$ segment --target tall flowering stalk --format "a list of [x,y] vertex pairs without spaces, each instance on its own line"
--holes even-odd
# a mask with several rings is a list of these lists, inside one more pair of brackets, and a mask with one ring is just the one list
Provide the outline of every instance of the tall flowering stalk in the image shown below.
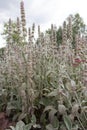
[[[63,41],[61,45],[57,49],[56,36],[56,30],[52,24],[51,27],[51,32],[48,34],[41,33],[40,26],[38,28],[38,36],[37,41],[34,42],[35,37],[34,34],[35,30],[35,26],[33,23],[32,28],[29,28],[28,32],[29,44],[25,44],[23,46],[16,44],[11,44],[7,45],[5,49],[5,53],[3,61],[0,61],[0,84],[3,90],[0,94],[4,95],[8,99],[10,103],[4,102],[6,103],[6,113],[11,109],[13,110],[20,109],[16,111],[21,115],[17,118],[22,121],[23,117],[26,121],[25,115],[29,119],[25,122],[32,124],[33,121],[32,128],[38,126],[37,124],[40,119],[41,127],[44,129],[51,127],[53,130],[55,126],[55,122],[59,122],[58,125],[59,129],[74,129],[76,126],[76,129],[83,129],[83,130],[87,129],[87,125],[86,125],[85,121],[87,121],[87,84],[87,43],[86,38],[83,43],[81,35],[77,35],[76,44],[76,48],[72,48],[72,30],[71,19],[69,22],[69,31],[68,35],[69,39],[67,37],[67,29],[66,22],[63,23]],[[23,39],[25,36],[25,27],[26,23],[25,19],[24,4],[22,0],[21,5],[21,14]],[[19,18],[17,18],[17,33],[20,34],[21,32]],[[11,31],[11,20],[9,20],[9,34]],[[45,113],[50,116],[43,116],[43,115]],[[14,105],[16,101],[18,104]],[[37,122],[33,122],[34,119]],[[6,91],[7,93],[3,92]],[[39,38],[39,43],[38,41]],[[76,55],[75,53],[76,50]]]
[[20,4],[21,15],[21,19],[22,29],[24,39],[24,41],[27,35],[26,22],[25,15],[24,2],[22,0]]
[[63,24],[62,37],[62,44],[65,45],[67,41],[67,28],[65,20]]
[[73,40],[72,33],[72,20],[70,16],[68,19],[68,37],[70,41],[71,44]]
[[20,36],[21,31],[20,28],[20,20],[18,16],[17,18],[17,31]]
[[8,26],[8,44],[11,44],[12,42],[12,35],[11,37],[12,29],[12,23],[11,19],[9,19]]

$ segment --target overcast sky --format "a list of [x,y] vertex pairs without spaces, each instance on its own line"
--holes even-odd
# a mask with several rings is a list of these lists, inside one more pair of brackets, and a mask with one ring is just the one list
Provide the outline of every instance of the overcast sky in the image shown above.
[[[62,25],[63,21],[67,18],[69,14],[72,14],[79,13],[84,20],[86,24],[87,22],[87,0],[24,0],[25,6],[25,11],[27,20],[27,24],[30,26],[32,23],[36,23],[36,25],[41,25],[42,31],[50,27],[51,23],[58,25],[56,26]],[[0,0],[0,34],[2,31],[4,21],[5,23],[10,18],[14,20],[16,20],[16,17],[19,16],[20,16],[20,1],[22,0]],[[1,35],[0,36],[0,47],[2,47],[4,42]]]

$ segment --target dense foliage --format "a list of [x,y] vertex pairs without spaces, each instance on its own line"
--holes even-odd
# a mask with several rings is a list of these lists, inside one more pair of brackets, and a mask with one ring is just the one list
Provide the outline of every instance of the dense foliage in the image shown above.
[[[34,23],[31,28],[29,28],[27,32],[26,25],[24,8],[24,4],[25,3],[21,2],[21,22],[17,18],[17,29],[16,27],[19,42],[13,39],[12,25],[11,19],[9,20],[8,33],[8,43],[4,49],[3,58],[0,62],[0,111],[5,113],[6,118],[8,118],[10,122],[14,122],[15,126],[11,126],[7,129],[16,130],[87,130],[87,42],[86,38],[77,34],[75,42],[75,48],[73,48],[72,43],[73,36],[72,35],[72,31],[71,16],[68,25],[68,31],[67,26],[65,21],[62,28],[62,43],[58,47],[57,41],[56,30],[52,24],[50,33],[43,34],[40,30],[40,26],[38,26],[38,37],[36,41],[34,37],[35,27]],[[3,128],[6,129],[8,125],[8,121]],[[68,38],[67,36],[68,33]]]
[[[84,35],[87,37],[87,27],[85,23],[84,22],[83,18],[77,13],[74,15],[69,15],[65,21],[67,22],[65,23],[69,23],[67,25],[67,29],[68,31],[70,27],[71,22],[72,24],[72,38],[73,36],[72,43],[74,46],[75,42],[75,37],[77,34]],[[57,41],[58,45],[62,43],[62,27],[60,26],[57,31]],[[69,38],[69,33],[67,30],[67,37]],[[71,20],[70,18],[71,16]]]

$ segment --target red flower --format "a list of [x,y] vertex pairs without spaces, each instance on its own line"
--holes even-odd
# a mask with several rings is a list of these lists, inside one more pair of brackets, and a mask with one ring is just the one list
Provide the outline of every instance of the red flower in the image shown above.
[[82,60],[82,62],[86,62],[86,60]]
[[82,62],[82,60],[78,58],[75,58],[75,62],[80,63]]
[[73,63],[73,66],[76,67],[78,66],[78,63]]

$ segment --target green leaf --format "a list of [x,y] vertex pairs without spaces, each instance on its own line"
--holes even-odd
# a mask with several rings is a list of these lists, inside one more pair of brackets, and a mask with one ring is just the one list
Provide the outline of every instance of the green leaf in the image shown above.
[[52,125],[50,124],[49,123],[46,127],[47,130],[53,130],[54,129]]
[[57,117],[55,115],[53,122],[52,121],[52,126],[57,129],[59,128],[59,123]]
[[36,117],[33,113],[31,120],[32,123],[35,124],[36,124]]
[[39,124],[35,124],[34,126],[33,124],[33,128],[39,128],[40,130],[41,126]]
[[27,124],[29,125],[24,126],[24,130],[30,130],[32,126],[32,123]]
[[48,106],[46,107],[45,107],[44,111],[42,112],[44,112],[54,109],[53,106]]
[[40,122],[44,124],[46,124],[46,113],[43,113],[40,118]]
[[48,96],[49,97],[56,97],[58,94],[58,92],[56,88],[55,90],[49,93]]
[[46,126],[46,130],[58,130],[58,128],[55,128],[51,125],[53,124],[49,124]]
[[70,130],[72,129],[72,123],[70,119],[66,114],[63,118],[64,119],[64,123],[65,123],[67,129]]
[[42,98],[39,103],[42,105],[47,106],[51,103],[49,99],[47,98]]
[[11,130],[15,130],[16,129],[12,126],[10,126]]
[[52,109],[49,113],[49,117],[50,123],[53,122],[55,115],[57,112],[57,110],[56,109]]
[[62,123],[59,130],[67,130],[65,125]]
[[25,125],[23,121],[19,121],[16,125],[16,130],[23,130],[23,129]]
[[21,120],[25,118],[27,114],[25,113],[21,113],[18,119],[19,120]]

